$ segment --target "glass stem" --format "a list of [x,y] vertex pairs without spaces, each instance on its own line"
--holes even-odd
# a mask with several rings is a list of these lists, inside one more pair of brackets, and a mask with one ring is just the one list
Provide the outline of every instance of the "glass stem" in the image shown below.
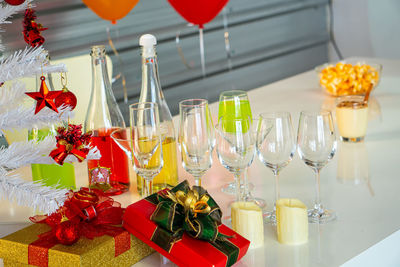
[[146,197],[152,194],[152,180],[146,179],[144,179],[145,182],[144,197]]
[[240,173],[235,173],[234,176],[235,176],[236,188],[236,201],[241,201],[241,188],[240,175],[241,177]]
[[279,179],[279,171],[280,170],[277,169],[273,170],[273,171],[275,179],[275,202],[274,204],[275,206],[280,197]]
[[247,168],[246,168],[243,175],[243,194],[244,198],[247,198],[249,194],[248,179]]
[[321,207],[320,194],[320,169],[317,169],[315,170],[316,174],[316,196],[315,200],[314,209],[319,211],[323,208]]
[[198,176],[193,177],[195,178],[195,185],[197,186],[201,186],[201,178],[202,177]]

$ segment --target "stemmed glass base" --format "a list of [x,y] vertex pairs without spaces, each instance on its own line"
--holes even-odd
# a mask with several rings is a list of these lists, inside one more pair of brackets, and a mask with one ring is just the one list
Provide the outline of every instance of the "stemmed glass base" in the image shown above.
[[276,219],[276,213],[275,209],[272,211],[271,211],[263,213],[264,222],[265,224],[269,224],[276,225],[277,220]]
[[[229,183],[228,183],[223,186],[222,185],[221,191],[224,193],[231,195],[235,195],[236,193],[236,182],[234,181]],[[254,184],[250,183],[248,183],[249,191],[252,191],[254,188]],[[244,188],[244,184],[242,182],[241,184],[241,190],[245,189]]]
[[336,213],[333,211],[325,209],[321,207],[316,207],[313,209],[308,210],[308,218],[310,223],[317,223],[322,224],[330,222],[335,220],[336,218]]
[[[245,192],[245,187],[244,183],[241,183],[241,200],[245,202],[253,202],[263,210],[266,206],[266,201],[263,199],[255,197],[251,194],[251,192],[254,188],[254,184],[250,183],[248,183],[248,187],[247,194]],[[232,194],[232,195],[236,194],[236,182],[232,182],[225,185],[221,188],[221,191],[228,194]]]
[[276,225],[277,220],[276,219],[276,203],[274,203],[274,206],[272,211],[268,211],[263,213],[264,222],[265,224],[269,224]]
[[253,202],[259,207],[262,209],[264,209],[266,206],[266,201],[263,199],[255,197],[249,193],[249,194],[242,196],[242,201],[247,202]]

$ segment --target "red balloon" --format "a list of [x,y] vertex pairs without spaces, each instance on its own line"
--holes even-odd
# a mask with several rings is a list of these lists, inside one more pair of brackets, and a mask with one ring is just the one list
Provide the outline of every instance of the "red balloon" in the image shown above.
[[201,28],[203,28],[203,25],[209,22],[217,16],[218,14],[228,2],[230,0],[167,0],[174,8],[184,19],[193,24],[197,25]]
[[12,5],[16,6],[21,4],[25,2],[25,0],[6,0],[4,1],[10,5]]

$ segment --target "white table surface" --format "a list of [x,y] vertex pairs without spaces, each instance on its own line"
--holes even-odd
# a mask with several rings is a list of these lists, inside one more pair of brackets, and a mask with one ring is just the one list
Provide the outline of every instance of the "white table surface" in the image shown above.
[[[380,86],[373,92],[370,104],[370,118],[365,142],[350,146],[338,142],[338,150],[333,160],[321,171],[321,194],[323,205],[337,212],[337,220],[326,225],[309,224],[309,243],[299,246],[290,246],[279,244],[276,238],[275,228],[269,224],[264,227],[264,247],[252,250],[239,262],[234,266],[340,266],[400,266],[400,207],[400,74],[400,61],[378,59],[370,60],[383,64],[383,71]],[[304,109],[323,107],[327,109],[333,109],[335,98],[328,96],[318,86],[317,76],[313,70],[252,90],[248,92],[254,116],[265,111],[287,110],[291,112],[295,131],[297,130],[299,112]],[[312,207],[315,194],[313,173],[296,154],[292,162],[281,172],[280,179],[281,197],[297,198],[303,201],[308,207]],[[214,155],[214,164],[203,178],[203,184],[214,197],[224,211],[228,211],[226,203],[235,198],[219,192],[223,184],[232,181],[233,177],[218,161]],[[2,200],[0,204],[0,236],[5,236],[27,225],[31,210]],[[254,195],[266,199],[269,208],[273,206],[274,187],[272,171],[255,159],[249,170],[250,180],[255,186]],[[133,178],[130,192],[114,197],[126,206],[139,199]],[[133,266],[174,266],[170,263],[162,265],[159,255],[155,253]],[[76,164],[77,184],[84,186],[87,181],[86,164]],[[193,179],[179,166],[180,179],[188,179],[193,185]],[[31,175],[30,168],[26,166],[18,171],[29,180]],[[212,114],[216,116],[218,107],[216,102],[210,105]]]

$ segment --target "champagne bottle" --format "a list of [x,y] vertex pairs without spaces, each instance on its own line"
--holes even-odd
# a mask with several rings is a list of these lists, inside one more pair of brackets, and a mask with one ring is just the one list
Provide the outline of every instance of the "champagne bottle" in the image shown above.
[[[154,102],[158,104],[159,115],[163,141],[162,144],[164,166],[161,171],[153,180],[153,192],[156,192],[167,187],[172,187],[176,185],[178,181],[177,168],[177,159],[176,142],[172,117],[161,88],[158,72],[158,64],[155,45],[157,44],[156,39],[153,35],[145,34],[140,37],[139,43],[142,48],[142,84],[139,102]],[[137,182],[139,194],[142,194],[143,178],[137,175]]]
[[98,160],[87,160],[88,167],[89,183],[90,188],[97,188],[102,190],[108,195],[117,195],[129,190],[129,161],[127,156],[123,150],[114,142],[110,136],[113,131],[125,127],[124,119],[113,94],[107,71],[105,46],[93,46],[91,51],[92,63],[92,88],[91,95],[84,125],[85,132],[92,131],[91,143],[99,149],[102,157]]

